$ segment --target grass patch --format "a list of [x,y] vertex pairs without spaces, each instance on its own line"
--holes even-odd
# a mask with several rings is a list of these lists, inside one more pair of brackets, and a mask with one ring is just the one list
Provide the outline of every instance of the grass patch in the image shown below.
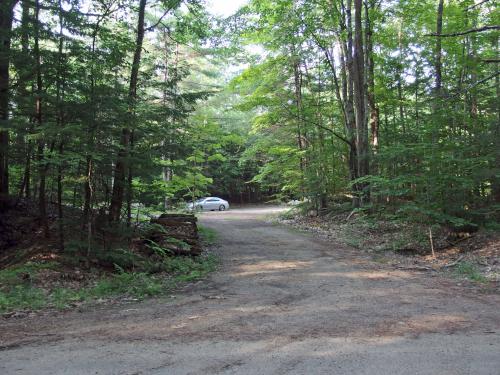
[[278,214],[278,218],[282,220],[291,220],[295,218],[296,216],[300,214],[298,209],[296,208],[298,207],[291,207],[291,208]]
[[174,282],[184,282],[196,280],[205,276],[216,269],[218,262],[216,255],[209,254],[211,255],[202,256],[194,259],[186,257],[177,257],[167,258],[164,262],[164,267],[166,271],[174,276]]
[[46,307],[54,307],[60,309],[64,309],[76,304],[92,303],[99,299],[114,298],[132,298],[141,300],[148,297],[161,295],[168,292],[179,283],[193,281],[204,277],[209,273],[215,270],[219,260],[212,254],[195,258],[183,257],[171,257],[165,256],[157,268],[161,273],[135,272],[125,272],[119,265],[116,272],[105,274],[96,280],[92,285],[88,285],[75,289],[61,287],[43,288],[36,285],[41,270],[50,269],[56,270],[58,265],[53,263],[28,263],[20,267],[0,271],[0,313],[23,309],[36,310]]
[[39,309],[45,307],[47,303],[46,297],[42,290],[28,285],[17,285],[6,292],[0,292],[0,312],[6,312],[19,309]]
[[455,267],[454,272],[454,274],[458,277],[464,277],[472,281],[483,283],[488,282],[487,278],[480,274],[480,273],[475,265],[469,262],[461,262]]
[[37,281],[38,273],[43,270],[56,268],[58,264],[53,262],[28,262],[21,266],[9,268],[0,271],[0,312],[16,309],[24,309],[29,308],[38,309],[44,307],[47,303],[43,289],[33,287],[33,283]]
[[0,289],[6,287],[19,285],[21,281],[28,283],[33,281],[36,277],[39,271],[47,269],[56,269],[59,265],[55,262],[28,262],[20,266],[5,269],[0,271]]
[[213,245],[216,243],[217,239],[217,233],[214,229],[199,225],[198,228],[200,237],[202,242],[206,245]]
[[362,240],[358,237],[350,236],[346,236],[344,239],[345,243],[349,246],[354,248],[359,249],[362,247]]

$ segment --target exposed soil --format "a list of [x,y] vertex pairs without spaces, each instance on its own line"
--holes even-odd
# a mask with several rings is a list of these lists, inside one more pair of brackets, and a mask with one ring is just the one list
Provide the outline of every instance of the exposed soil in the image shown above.
[[328,374],[498,374],[500,361],[500,296],[458,286],[455,280],[442,277],[437,274],[395,269],[391,266],[373,261],[370,255],[336,243],[334,239],[327,241],[314,234],[299,233],[285,227],[266,223],[265,216],[279,209],[255,208],[202,214],[202,223],[219,232],[221,268],[208,279],[185,287],[169,298],[150,300],[142,303],[95,307],[66,313],[0,320],[0,374]]

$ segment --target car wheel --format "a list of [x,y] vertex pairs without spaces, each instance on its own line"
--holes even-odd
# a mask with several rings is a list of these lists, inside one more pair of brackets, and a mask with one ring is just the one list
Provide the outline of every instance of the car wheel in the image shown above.
[[219,211],[225,211],[226,207],[225,209],[225,205],[220,205],[219,207]]
[[203,211],[203,206],[200,205],[196,207],[197,211]]

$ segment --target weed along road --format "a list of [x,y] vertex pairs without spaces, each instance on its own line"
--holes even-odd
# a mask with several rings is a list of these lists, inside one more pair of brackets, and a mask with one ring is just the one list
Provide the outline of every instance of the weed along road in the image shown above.
[[455,281],[408,271],[398,271],[372,261],[362,253],[277,225],[267,223],[264,219],[273,209],[253,208],[201,214],[201,223],[217,231],[221,267],[206,280],[184,287],[167,297],[117,306],[101,306],[49,316],[0,320],[0,374],[170,374],[347,374],[351,375],[426,374],[500,375],[500,299],[498,295],[483,294],[458,287]]

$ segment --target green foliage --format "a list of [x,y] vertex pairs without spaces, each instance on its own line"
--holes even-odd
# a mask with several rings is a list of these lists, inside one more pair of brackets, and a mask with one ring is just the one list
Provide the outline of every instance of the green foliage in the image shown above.
[[462,260],[454,269],[454,274],[458,277],[464,277],[476,282],[483,283],[487,282],[487,278],[480,274],[475,265],[469,262],[463,261]]
[[52,262],[47,263],[29,262],[23,265],[11,268],[7,268],[0,271],[0,312],[15,309],[35,308],[35,309],[44,307],[47,303],[44,291],[31,285],[37,280],[38,272],[42,270],[52,269],[58,266]]
[[[34,282],[39,277],[43,279],[44,275],[38,275],[38,271],[51,268],[58,270],[57,265],[52,263],[46,264],[39,264],[31,263],[19,268],[0,270],[0,312],[5,312],[22,309],[35,310],[46,307],[53,307],[61,309],[67,308],[75,304],[92,303],[100,299],[116,298],[120,299],[125,297],[138,299],[165,294],[174,287],[177,283],[193,281],[203,277],[215,270],[218,262],[217,258],[211,254],[194,259],[187,257],[176,257],[162,256],[160,275],[147,272],[126,272],[120,265],[115,266],[116,272],[112,274],[99,276],[93,285],[88,285],[75,289],[56,287],[50,289],[40,287]],[[30,278],[25,277],[29,273]]]
[[95,257],[99,264],[109,266],[118,267],[121,269],[131,270],[141,268],[145,266],[146,260],[139,255],[127,249],[121,248],[113,248],[103,251],[95,251],[95,254],[91,254]]
[[17,266],[12,268],[6,268],[0,271],[0,287],[8,287],[14,285],[18,285],[23,279],[26,284],[31,284],[36,277],[38,272],[42,270],[48,270],[53,269],[58,267],[58,264],[54,262],[27,262],[21,266]]
[[217,258],[213,255],[209,255],[203,256],[194,259],[189,257],[172,257],[166,258],[163,262],[163,266],[167,272],[175,275],[175,280],[182,282],[192,281],[203,277],[215,270],[218,262]]
[[297,216],[297,211],[298,211],[296,207],[293,207],[279,214],[279,216],[281,219],[288,220],[292,219]]
[[164,292],[165,285],[160,280],[145,273],[133,273],[121,272],[110,277],[100,280],[95,286],[88,291],[89,298],[98,298],[116,295],[128,296],[141,299],[145,297],[157,295]]
[[[497,53],[495,32],[474,33],[466,37],[441,38],[442,58],[442,97],[435,95],[437,38],[424,35],[434,31],[437,17],[435,3],[430,1],[398,1],[381,5],[374,1],[367,1],[363,21],[369,16],[373,49],[365,51],[374,62],[372,94],[375,100],[379,129],[377,146],[373,146],[368,157],[372,173],[358,178],[350,163],[349,138],[359,148],[358,127],[352,135],[344,123],[350,109],[344,104],[351,99],[345,90],[352,81],[352,71],[342,65],[349,34],[345,3],[320,1],[306,2],[253,0],[242,14],[249,26],[242,34],[245,41],[262,45],[266,53],[239,76],[232,80],[230,88],[245,96],[238,109],[255,112],[252,129],[253,141],[239,160],[241,164],[252,161],[258,168],[251,181],[270,191],[276,199],[307,198],[315,207],[335,206],[335,196],[351,193],[354,198],[361,196],[359,188],[364,187],[363,195],[371,193],[372,203],[363,202],[364,211],[411,221],[456,225],[471,222],[483,224],[499,220],[498,200],[500,196],[498,106],[494,103],[499,89],[493,64],[478,65],[477,61]],[[469,3],[451,2],[444,5],[443,32],[469,29],[473,25],[495,23],[498,16],[490,2],[468,10]],[[373,131],[366,120],[366,132]],[[364,74],[370,74],[368,65]]]
[[201,241],[205,244],[208,245],[214,245],[217,241],[217,233],[214,229],[206,227],[206,226],[199,225],[198,228],[199,233]]
[[166,249],[160,246],[155,242],[151,240],[147,240],[148,244],[148,248],[152,250],[154,254],[158,255],[156,256],[164,257],[168,254],[166,253],[170,253],[169,249]]
[[34,288],[28,285],[17,285],[5,292],[0,290],[0,312],[10,311],[16,309],[37,309],[45,307],[47,304],[47,300],[45,295],[42,290]]

